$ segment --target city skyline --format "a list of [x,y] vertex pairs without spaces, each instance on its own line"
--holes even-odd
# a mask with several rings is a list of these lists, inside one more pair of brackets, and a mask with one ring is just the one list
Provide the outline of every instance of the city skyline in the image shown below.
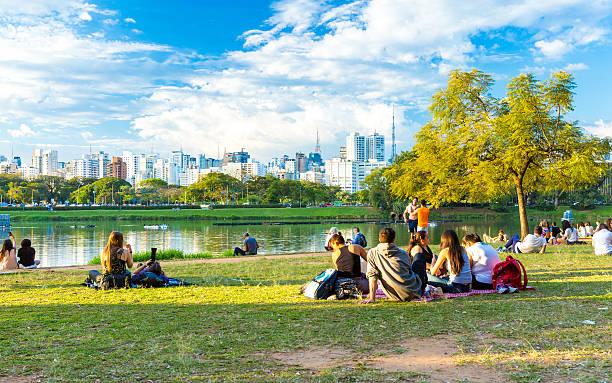
[[[576,110],[569,116],[592,133],[606,136],[612,129],[612,102],[604,93],[612,84],[605,62],[611,58],[611,1],[523,1],[504,4],[493,1],[456,2],[348,1],[290,0],[180,3],[172,4],[154,0],[143,6],[132,2],[35,0],[26,3],[11,0],[0,3],[0,41],[4,54],[0,61],[3,91],[0,101],[1,152],[8,156],[12,145],[15,153],[27,159],[33,148],[58,149],[69,158],[92,147],[94,151],[119,152],[130,149],[142,152],[183,146],[185,150],[214,156],[219,148],[234,151],[244,147],[261,159],[314,148],[316,131],[320,133],[322,153],[329,158],[352,130],[368,135],[376,131],[390,138],[394,105],[398,153],[410,149],[415,131],[429,119],[426,110],[433,93],[445,84],[447,74],[454,69],[481,69],[496,78],[495,95],[501,95],[507,79],[528,71],[545,80],[551,71],[563,69],[576,75]],[[385,152],[392,153],[391,140],[387,140]]]

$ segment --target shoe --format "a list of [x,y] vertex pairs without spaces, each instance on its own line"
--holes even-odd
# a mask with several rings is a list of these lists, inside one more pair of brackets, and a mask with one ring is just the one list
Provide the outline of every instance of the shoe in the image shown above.
[[503,284],[499,284],[501,285],[497,285],[496,289],[497,291],[497,293],[501,294],[508,293],[509,290],[507,286]]
[[326,299],[329,300],[337,300],[337,295],[333,294],[335,295],[331,295]]
[[507,288],[509,293],[514,293],[518,291],[518,288],[515,287],[511,285],[508,285]]

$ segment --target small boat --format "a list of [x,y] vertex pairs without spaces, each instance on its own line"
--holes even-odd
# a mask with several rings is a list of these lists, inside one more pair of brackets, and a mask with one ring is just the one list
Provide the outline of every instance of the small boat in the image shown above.
[[439,225],[435,222],[429,222],[428,225],[430,227],[436,227]]
[[166,230],[168,229],[168,225],[164,224],[160,225],[145,225],[144,228],[146,230]]

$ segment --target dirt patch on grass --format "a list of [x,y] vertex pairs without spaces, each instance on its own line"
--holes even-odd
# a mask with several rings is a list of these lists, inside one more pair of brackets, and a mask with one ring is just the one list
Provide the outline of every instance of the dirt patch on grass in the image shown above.
[[36,376],[1,376],[0,374],[0,383],[30,383],[41,382],[42,380],[40,377]]
[[343,349],[310,348],[310,349],[294,352],[279,352],[270,354],[270,357],[274,360],[287,365],[298,366],[310,370],[321,370],[334,367],[345,364],[352,364],[350,360],[351,353]]
[[413,338],[403,343],[401,348],[404,350],[401,354],[385,356],[371,360],[367,365],[389,372],[407,371],[427,376],[427,382],[471,382],[476,383],[480,382],[501,383],[509,381],[502,373],[492,368],[472,363],[458,364],[459,349],[454,341],[446,338]]

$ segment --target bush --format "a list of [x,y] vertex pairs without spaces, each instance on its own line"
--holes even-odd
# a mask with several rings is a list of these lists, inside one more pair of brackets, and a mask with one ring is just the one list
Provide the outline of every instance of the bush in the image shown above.
[[494,203],[489,206],[489,209],[496,212],[505,213],[509,212],[509,210],[507,206],[503,204],[498,203]]
[[553,204],[538,204],[531,207],[532,208],[536,210],[543,211],[551,211],[555,210],[555,208]]

